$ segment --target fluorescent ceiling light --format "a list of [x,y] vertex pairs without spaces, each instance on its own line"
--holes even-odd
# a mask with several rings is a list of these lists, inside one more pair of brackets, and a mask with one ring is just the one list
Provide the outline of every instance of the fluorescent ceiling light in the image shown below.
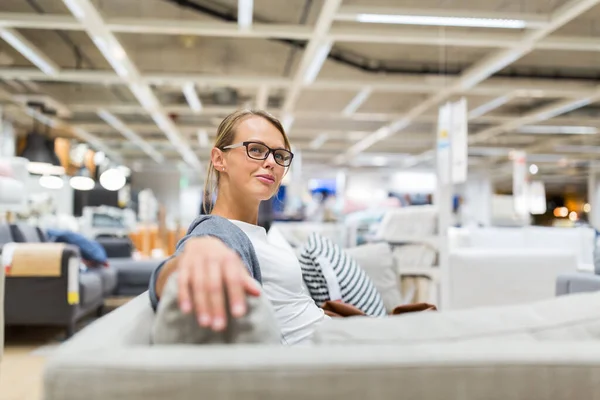
[[195,88],[195,84],[192,82],[187,82],[183,87],[183,92],[187,102],[190,107],[195,113],[199,113],[202,109],[202,105]]
[[313,82],[316,78],[321,68],[331,49],[332,45],[332,41],[327,41],[319,45],[305,73],[304,78],[304,84],[309,84]]
[[537,134],[566,134],[583,135],[596,134],[600,131],[596,127],[584,126],[562,126],[540,125],[530,125],[518,128],[518,133]]
[[85,13],[78,0],[63,0],[63,1],[67,6],[72,13],[73,14],[74,14],[76,18],[81,19],[85,18]]
[[319,135],[316,138],[310,142],[309,147],[314,150],[321,148],[326,141],[327,141],[329,137],[329,133],[323,133]]
[[394,24],[413,25],[436,26],[470,27],[489,28],[521,29],[525,28],[527,24],[525,20],[507,19],[481,18],[457,17],[452,17],[408,15],[372,14],[365,14],[356,15],[356,21],[363,23],[373,23]]
[[60,67],[50,60],[42,53],[33,46],[29,41],[16,31],[4,28],[0,28],[0,37],[13,47],[16,50],[45,73],[49,75],[56,75]]
[[282,124],[286,133],[289,133],[289,131],[291,128],[294,122],[295,118],[293,115],[289,114],[285,116],[282,121]]
[[500,107],[508,102],[512,97],[512,96],[505,95],[492,100],[470,111],[468,115],[469,119],[477,118],[495,109]]
[[388,164],[388,161],[386,157],[380,156],[376,156],[372,158],[371,163],[374,166],[384,166]]
[[210,143],[208,134],[206,130],[204,129],[199,129],[197,133],[198,138],[198,142],[201,148],[205,148],[209,147]]
[[344,109],[342,112],[344,116],[349,116],[356,112],[358,109],[366,100],[370,95],[372,91],[371,87],[367,87],[360,90],[357,94]]
[[577,109],[587,106],[591,103],[591,98],[585,98],[580,100],[568,101],[564,104],[554,107],[537,115],[536,120],[541,121],[547,120],[563,114],[565,114]]
[[127,139],[134,143],[150,156],[155,161],[158,163],[162,163],[164,159],[163,155],[156,150],[142,138],[128,127],[119,119],[109,112],[103,109],[100,109],[97,114],[101,118],[108,124],[123,135]]
[[253,0],[238,0],[238,26],[242,29],[246,29],[250,28],[252,24],[253,14]]

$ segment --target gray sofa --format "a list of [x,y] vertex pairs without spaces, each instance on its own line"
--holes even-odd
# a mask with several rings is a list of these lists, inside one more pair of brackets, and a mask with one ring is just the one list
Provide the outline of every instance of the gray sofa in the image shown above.
[[146,291],[148,287],[152,273],[158,266],[162,260],[137,260],[133,258],[133,246],[128,237],[97,237],[96,241],[103,246],[109,259],[109,264],[116,272],[116,286],[113,294],[117,296],[136,296]]
[[[304,400],[313,398],[354,400],[405,399],[437,400],[458,399],[522,400],[527,399],[588,399],[600,397],[600,313],[600,293],[565,296],[528,304],[439,312],[425,312],[385,318],[356,318],[334,319],[323,324],[316,334],[313,345],[295,347],[262,344],[246,345],[152,345],[152,334],[156,316],[150,306],[148,294],[143,293],[128,303],[89,325],[58,349],[46,364],[44,379],[44,399],[49,400],[92,400],[125,398],[129,400],[194,399]],[[394,267],[389,250],[380,244],[355,249],[352,255],[367,272],[383,295],[387,309],[397,298],[394,276],[389,275]]]
[[577,272],[559,275],[557,278],[556,287],[556,293],[558,296],[579,293],[593,292],[600,291],[600,271],[596,271],[594,272]]
[[[61,326],[66,329],[67,337],[71,336],[75,331],[75,324],[84,317],[95,312],[101,314],[104,303],[104,294],[107,290],[105,281],[100,273],[80,273],[78,277],[79,285],[79,303],[70,305],[67,300],[68,274],[69,264],[72,259],[79,263],[79,251],[75,246],[66,245],[62,253],[61,262],[61,277],[6,277],[4,295],[4,325],[42,325]],[[0,225],[0,252],[3,245],[12,242],[25,242],[29,241],[43,245],[34,226],[32,230],[27,226]]]
[[152,345],[151,334],[154,317],[147,294],[143,294],[84,329],[61,347],[47,362],[44,377],[44,399],[49,400],[92,400],[125,398],[130,400],[195,399],[281,399],[342,398],[346,400],[413,399],[431,400],[470,399],[591,399],[600,397],[600,315],[598,308],[600,293],[562,297],[528,305],[443,312],[427,312],[388,318],[358,318],[334,319],[322,326],[312,346],[291,347],[272,345]]

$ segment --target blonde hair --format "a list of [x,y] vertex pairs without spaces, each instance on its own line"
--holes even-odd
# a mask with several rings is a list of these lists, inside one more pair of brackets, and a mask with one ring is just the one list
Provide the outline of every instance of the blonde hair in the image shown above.
[[[214,146],[216,148],[221,149],[232,144],[235,139],[236,129],[239,124],[244,120],[250,117],[257,116],[263,118],[272,124],[282,135],[286,149],[291,150],[291,147],[283,126],[280,121],[268,112],[263,110],[244,109],[236,111],[225,117],[218,127],[216,139]],[[220,179],[220,172],[216,170],[211,159],[207,169],[206,178],[204,188],[203,211],[207,214],[212,211],[212,197],[219,187]]]

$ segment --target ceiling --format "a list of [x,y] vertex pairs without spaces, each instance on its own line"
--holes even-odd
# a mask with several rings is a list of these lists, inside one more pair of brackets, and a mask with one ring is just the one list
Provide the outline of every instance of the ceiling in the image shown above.
[[[339,165],[385,168],[431,165],[439,105],[465,96],[469,111],[469,152],[472,168],[491,171],[498,179],[510,176],[509,154],[514,148],[528,151],[528,160],[537,164],[544,179],[553,184],[585,182],[585,172],[600,153],[600,105],[600,0],[487,0],[353,0],[211,0],[1,0],[0,7],[0,96],[8,117],[25,131],[32,126],[32,117],[52,125],[54,135],[73,137],[129,165],[186,165],[196,170],[206,161],[219,120],[238,107],[267,108],[284,121],[295,149],[302,152],[303,165],[313,169]],[[524,28],[452,27],[357,22],[357,16],[366,14],[483,18],[499,18],[522,21]],[[48,117],[27,106],[32,101],[42,102],[58,115]]]

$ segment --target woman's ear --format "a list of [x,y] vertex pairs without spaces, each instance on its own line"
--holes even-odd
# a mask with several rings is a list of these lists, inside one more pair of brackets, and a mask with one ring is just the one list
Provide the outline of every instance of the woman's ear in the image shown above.
[[224,171],[222,170],[226,167],[225,165],[225,161],[223,151],[215,147],[211,151],[211,158],[214,168],[218,171]]

